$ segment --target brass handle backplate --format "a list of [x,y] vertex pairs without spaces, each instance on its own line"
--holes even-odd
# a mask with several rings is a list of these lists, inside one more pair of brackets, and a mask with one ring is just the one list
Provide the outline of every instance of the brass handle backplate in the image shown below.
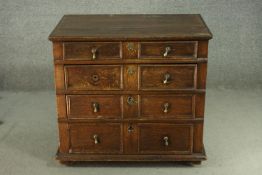
[[97,134],[95,134],[93,135],[94,143],[97,144],[99,143],[99,139]]
[[165,51],[163,55],[165,57],[167,57],[169,52],[171,51],[171,46],[170,48],[169,46],[165,48]]
[[163,84],[167,85],[166,84],[170,83],[171,79],[171,75],[168,73],[167,73],[164,75]]
[[97,48],[93,48],[91,49],[92,55],[92,59],[95,60],[96,58]]
[[164,113],[168,113],[170,106],[170,104],[168,103],[164,103],[163,107],[163,111]]
[[169,140],[168,136],[165,136],[163,139],[165,147],[166,146],[170,145],[169,144]]
[[97,113],[99,110],[99,103],[95,102],[92,103],[93,111],[95,113]]

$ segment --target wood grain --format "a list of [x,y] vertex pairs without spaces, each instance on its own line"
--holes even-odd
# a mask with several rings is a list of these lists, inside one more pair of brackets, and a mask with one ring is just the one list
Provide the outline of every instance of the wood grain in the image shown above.
[[77,59],[81,60],[82,59],[93,60],[93,56],[92,49],[96,49],[95,53],[95,60],[100,60],[100,59],[104,60],[109,59],[119,59],[122,57],[121,44],[120,42],[102,42],[104,43],[98,42],[66,42],[63,44],[64,48],[64,59]]
[[[117,153],[122,153],[123,151],[122,140],[122,128],[120,124],[115,123],[99,124],[101,123],[85,124],[80,123],[82,124],[70,124],[70,138],[71,143],[70,144],[70,148],[72,151],[72,153],[110,153],[108,154]],[[98,139],[98,143],[96,144],[95,145],[94,135],[97,135]]]
[[[121,96],[111,95],[67,95],[67,114],[69,118],[73,118],[98,119],[122,118],[122,98]],[[96,113],[95,111],[94,113],[94,108],[93,104],[95,103],[98,104]]]
[[[139,117],[142,118],[160,118],[164,119],[177,118],[193,118],[194,116],[195,105],[194,104],[194,96],[189,94],[190,95],[143,95],[139,98],[141,98],[140,103],[141,104],[140,109],[140,113]],[[167,110],[168,111],[164,112],[165,108],[164,105],[168,104]]]
[[138,40],[142,41],[149,40],[188,40],[207,40],[212,38],[212,34],[207,27],[199,14],[177,14],[163,15],[155,14],[149,15],[143,15],[137,14],[139,15],[65,15],[57,26],[50,35],[49,39],[53,41],[122,41],[131,41]]
[[[193,41],[178,41],[176,42],[141,42],[139,46],[140,46],[139,58],[144,59],[175,59],[179,58],[190,59],[195,59],[197,54],[197,42]],[[171,48],[166,57],[163,56],[167,47]]]
[[137,125],[136,123],[128,122],[123,124],[124,126],[124,134],[123,138],[124,146],[124,154],[138,154],[138,130]]
[[[196,87],[195,82],[196,65],[190,64],[182,64],[178,65],[143,65],[139,66],[140,70],[140,78],[139,80],[140,84],[139,88],[143,90],[165,90],[186,89],[193,89]],[[170,74],[170,79],[168,84],[164,84],[163,82],[166,74]]]
[[65,66],[65,71],[66,89],[71,90],[118,90],[122,89],[123,85],[122,76],[122,66],[110,65],[103,66],[93,65],[84,65],[82,66]]
[[[160,123],[156,124],[138,124],[139,130],[139,152],[141,153],[162,154],[189,154],[192,152],[193,138],[193,129],[192,125],[185,125],[169,124],[165,124]],[[164,137],[168,137],[168,145],[166,146],[164,141]]]

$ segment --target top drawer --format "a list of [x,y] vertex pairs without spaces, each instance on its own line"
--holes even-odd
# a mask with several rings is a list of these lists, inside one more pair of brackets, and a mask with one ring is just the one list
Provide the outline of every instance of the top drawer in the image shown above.
[[64,59],[71,59],[90,60],[109,59],[121,59],[121,46],[120,42],[65,42],[64,45]]
[[197,42],[195,41],[178,41],[174,42],[144,42],[140,43],[140,49],[139,58],[144,59],[161,59],[165,58],[169,59],[186,58],[193,59],[191,58],[196,58],[197,54]]

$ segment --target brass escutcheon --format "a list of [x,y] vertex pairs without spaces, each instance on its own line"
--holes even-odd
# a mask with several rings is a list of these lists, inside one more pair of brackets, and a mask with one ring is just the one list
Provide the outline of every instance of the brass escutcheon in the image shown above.
[[135,49],[135,44],[133,43],[127,43],[127,47],[128,51],[133,52],[137,51]]
[[95,82],[99,81],[99,76],[97,74],[93,74],[95,75],[92,75],[92,80]]
[[133,75],[135,72],[134,68],[130,67],[129,67],[127,71],[128,73],[128,75]]
[[127,103],[130,105],[133,105],[137,103],[137,101],[132,97],[130,95],[127,99]]

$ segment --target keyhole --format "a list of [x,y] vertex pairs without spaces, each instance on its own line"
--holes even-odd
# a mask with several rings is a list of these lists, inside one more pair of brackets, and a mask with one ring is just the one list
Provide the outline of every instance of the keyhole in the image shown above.
[[128,130],[129,133],[133,131],[135,129],[131,126],[133,125],[129,125]]
[[99,76],[97,75],[92,75],[92,80],[96,82],[97,81],[99,80]]

